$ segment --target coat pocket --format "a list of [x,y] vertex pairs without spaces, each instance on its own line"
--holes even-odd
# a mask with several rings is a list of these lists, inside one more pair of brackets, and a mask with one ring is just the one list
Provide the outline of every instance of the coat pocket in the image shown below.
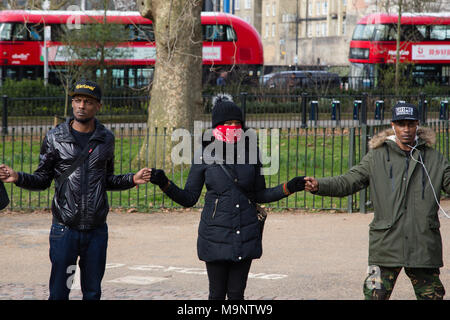
[[369,224],[370,231],[371,230],[386,230],[391,228],[392,227],[392,223],[387,221],[381,220],[379,221],[374,221]]

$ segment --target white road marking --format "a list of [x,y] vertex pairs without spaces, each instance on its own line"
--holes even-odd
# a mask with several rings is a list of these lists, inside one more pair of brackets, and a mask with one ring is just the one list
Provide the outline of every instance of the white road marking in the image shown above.
[[107,282],[120,283],[132,284],[141,285],[148,285],[167,280],[167,278],[157,277],[152,277],[132,276],[126,276],[124,277],[123,277],[107,281]]

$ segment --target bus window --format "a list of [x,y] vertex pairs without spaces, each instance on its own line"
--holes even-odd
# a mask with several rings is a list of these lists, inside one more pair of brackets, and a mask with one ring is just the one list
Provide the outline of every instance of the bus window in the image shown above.
[[429,39],[429,35],[427,30],[427,26],[425,25],[416,25],[417,30],[418,30],[423,38],[423,40],[427,40]]
[[67,28],[63,28],[63,26],[59,24],[52,24],[51,27],[51,41],[55,41],[60,42],[64,39],[66,32]]
[[[415,42],[424,41],[426,38],[427,31],[425,25],[401,25],[401,41],[411,41]],[[375,31],[374,40],[379,41],[395,41],[397,37],[397,26],[393,24],[382,24],[380,25],[376,25]]]
[[372,40],[373,38],[374,32],[376,25],[366,25],[360,24],[356,26],[352,37],[352,40]]
[[123,69],[112,69],[111,72],[112,83],[112,87],[122,87],[124,86],[125,74],[125,70]]
[[148,85],[151,81],[153,77],[153,73],[154,69],[152,68],[144,68],[140,69],[137,69],[137,87],[142,87]]
[[401,28],[401,41],[410,41],[415,42],[424,41],[425,39],[426,33],[426,29],[421,29],[425,32],[424,33],[423,35],[419,30],[416,25],[402,25]]
[[230,41],[236,41],[237,39],[236,34],[234,30],[231,26],[227,26],[226,33],[227,31],[227,40]]
[[154,32],[153,29],[153,25],[142,25],[138,26],[138,38],[139,40],[142,39],[142,41],[147,41],[154,42],[155,40]]
[[15,41],[23,41],[27,40],[27,38],[28,32],[25,24],[15,24],[12,36],[12,40]]
[[0,25],[0,41],[10,41],[11,39],[12,24],[10,23],[3,23],[1,24]]
[[149,24],[150,25],[129,25],[129,40],[134,41],[141,41],[154,42],[155,38],[153,29],[153,25]]
[[13,80],[18,80],[19,76],[18,74],[18,70],[15,68],[11,67],[6,69],[6,78],[15,79]]
[[38,24],[34,25],[30,25],[28,26],[29,32],[29,40],[36,41],[43,41],[44,39],[44,25],[42,24]]
[[429,27],[431,27],[430,37],[430,40],[450,40],[450,25],[434,25]]
[[396,36],[396,32],[394,26],[385,24],[379,24],[381,25],[376,25],[375,31],[374,40],[379,41],[391,41],[395,40]]
[[203,27],[202,25],[203,33],[203,40],[206,41],[236,41],[237,39],[236,34],[232,27],[227,25],[204,25]]
[[21,77],[23,80],[23,78],[30,79],[36,79],[37,76],[36,67],[23,67],[22,72],[23,73]]
[[131,87],[135,87],[136,83],[136,69],[134,69],[130,68],[129,70],[128,68],[128,86]]

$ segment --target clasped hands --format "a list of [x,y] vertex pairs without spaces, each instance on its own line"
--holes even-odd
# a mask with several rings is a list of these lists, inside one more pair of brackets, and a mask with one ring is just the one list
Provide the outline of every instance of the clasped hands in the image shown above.
[[[19,176],[17,172],[15,171],[10,167],[4,164],[0,164],[0,180],[3,182],[10,183],[14,183],[18,181]],[[144,184],[149,182],[150,178],[151,172],[149,168],[143,168],[133,175],[133,183],[137,185],[140,184]]]
[[[311,192],[316,192],[318,189],[318,181],[312,177],[301,176],[293,178],[289,181],[286,185],[290,193],[294,193],[296,192],[305,190]],[[152,168],[150,170],[151,174],[150,178],[150,182],[154,184],[159,186],[161,189],[165,189],[169,185],[169,180],[165,174],[164,170]]]
[[292,179],[287,183],[287,187],[290,192],[291,193],[292,193],[305,190],[309,192],[317,192],[318,190],[318,182],[316,178],[305,176],[300,176]]

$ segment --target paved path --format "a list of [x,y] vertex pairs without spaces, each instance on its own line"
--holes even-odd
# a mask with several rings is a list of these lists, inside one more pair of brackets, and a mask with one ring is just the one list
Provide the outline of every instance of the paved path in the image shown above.
[[[374,214],[320,213],[311,213],[285,211],[270,213],[265,229],[263,258],[253,262],[246,292],[246,299],[264,300],[269,299],[307,300],[326,299],[362,299],[362,285],[366,275],[368,238],[368,226]],[[103,283],[103,299],[207,299],[208,283],[203,262],[199,261],[196,254],[196,244],[199,210],[184,210],[175,212],[141,213],[127,213],[113,212],[108,216],[109,233],[108,264]],[[50,213],[15,213],[1,212],[0,220],[0,299],[47,299],[50,264],[48,256],[48,236],[51,219]],[[441,279],[449,292],[450,284],[450,220],[442,216],[441,229],[444,245],[444,266],[441,270]],[[415,299],[411,285],[406,275],[402,271],[391,299]],[[71,295],[71,299],[82,299],[77,277]],[[445,209],[450,212],[450,200],[443,201]]]

